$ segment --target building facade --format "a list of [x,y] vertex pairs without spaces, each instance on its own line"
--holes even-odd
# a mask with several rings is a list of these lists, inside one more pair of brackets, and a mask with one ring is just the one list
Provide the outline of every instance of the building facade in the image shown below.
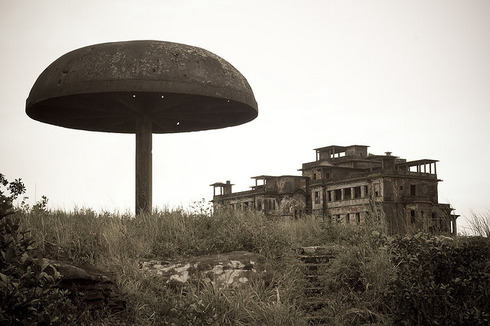
[[453,214],[449,204],[438,204],[438,193],[437,160],[425,159],[408,162],[387,152],[383,155],[368,154],[368,146],[361,145],[341,146],[334,145],[315,149],[316,155],[315,161],[302,164],[302,176],[262,176],[254,177],[255,183],[251,190],[232,193],[232,183],[215,183],[212,203],[215,209],[226,207],[233,209],[255,209],[274,217],[291,218],[299,218],[305,213],[334,223],[359,224],[383,219],[391,233],[404,233],[410,230],[418,230],[435,234],[457,234],[456,221],[458,216]]

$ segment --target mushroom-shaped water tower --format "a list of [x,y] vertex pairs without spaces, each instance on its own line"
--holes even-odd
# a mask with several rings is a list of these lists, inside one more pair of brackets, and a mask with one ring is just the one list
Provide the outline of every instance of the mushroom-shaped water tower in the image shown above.
[[136,134],[136,213],[152,211],[152,133],[172,133],[213,129],[239,125],[253,120],[258,114],[257,104],[250,86],[244,76],[228,62],[216,55],[201,48],[170,42],[145,40],[105,43],[81,48],[61,56],[44,70],[33,85],[26,103],[26,112],[29,117],[39,121],[64,127],[94,131]]

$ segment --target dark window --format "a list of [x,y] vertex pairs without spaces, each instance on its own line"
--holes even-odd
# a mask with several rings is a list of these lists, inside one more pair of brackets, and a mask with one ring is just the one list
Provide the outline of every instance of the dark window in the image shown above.
[[359,186],[360,187],[355,187],[354,190],[354,198],[361,198],[361,187]]
[[313,175],[313,180],[316,180],[317,179],[316,174],[315,172]]
[[334,190],[334,200],[341,200],[341,189],[336,189],[338,190]]
[[360,213],[356,213],[356,221],[359,225],[361,221],[360,217]]
[[410,210],[410,220],[411,224],[415,224],[416,220],[416,211],[414,210]]
[[331,191],[327,191],[327,193],[328,197],[326,198],[328,198],[327,201],[332,201],[332,192]]
[[415,196],[416,194],[416,185],[410,185],[410,194],[411,196]]
[[346,223],[349,224],[350,222],[350,214],[348,214],[350,213],[346,214]]
[[259,200],[257,200],[257,207],[258,211],[261,211],[262,209],[262,202],[259,198]]
[[366,197],[369,195],[368,192],[368,187],[366,184],[364,187],[364,193]]
[[350,200],[351,198],[351,188],[345,188],[344,191],[344,200]]
[[315,191],[314,194],[314,200],[315,204],[320,204],[320,198],[319,191]]

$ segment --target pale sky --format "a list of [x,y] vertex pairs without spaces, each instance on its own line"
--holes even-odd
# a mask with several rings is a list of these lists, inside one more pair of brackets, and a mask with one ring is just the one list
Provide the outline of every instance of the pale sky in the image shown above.
[[62,128],[31,120],[25,113],[25,101],[36,78],[50,63],[71,50],[98,43],[141,39],[170,41],[201,47],[222,57],[236,67],[249,81],[259,106],[259,115],[254,121],[240,126],[210,131],[153,136],[153,207],[187,205],[202,198],[210,201],[212,194],[211,182],[231,180],[235,191],[246,190],[254,184],[250,177],[263,174],[278,175],[288,174],[299,175],[302,163],[316,160],[314,148],[332,145],[370,145],[369,153],[382,154],[387,151],[409,160],[438,159],[439,202],[451,204],[462,217],[458,220],[460,227],[471,211],[490,212],[490,153],[487,149],[490,135],[490,1],[463,0],[351,1],[340,0],[280,1],[253,0],[243,1],[125,0],[0,0],[0,172],[10,179],[23,178],[32,202],[45,194],[49,199],[49,207],[70,210],[76,207],[123,212],[134,209],[134,165],[135,135],[100,133]]

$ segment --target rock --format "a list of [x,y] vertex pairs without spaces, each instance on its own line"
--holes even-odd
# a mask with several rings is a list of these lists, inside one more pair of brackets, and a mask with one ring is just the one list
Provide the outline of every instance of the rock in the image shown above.
[[236,288],[248,283],[251,279],[258,278],[263,280],[267,283],[271,282],[272,278],[272,270],[265,257],[261,255],[253,253],[240,251],[225,254],[209,255],[197,257],[186,258],[170,261],[153,260],[141,262],[141,268],[146,273],[162,276],[168,283],[184,284],[193,281],[215,282],[219,287],[231,287]]
[[70,293],[70,298],[80,311],[87,309],[96,310],[104,310],[109,309],[111,313],[119,312],[125,309],[125,302],[120,293],[115,283],[109,274],[97,268],[90,266],[82,266],[60,261],[50,260],[49,262],[61,275],[61,280],[57,286],[62,289],[67,289]]

